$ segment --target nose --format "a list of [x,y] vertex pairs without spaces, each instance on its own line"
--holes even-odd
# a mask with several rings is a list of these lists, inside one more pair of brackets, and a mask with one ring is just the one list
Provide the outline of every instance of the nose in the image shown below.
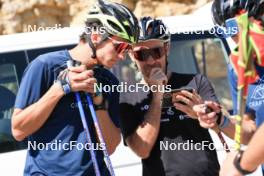
[[151,56],[149,56],[147,60],[147,64],[152,65],[155,63],[155,59]]

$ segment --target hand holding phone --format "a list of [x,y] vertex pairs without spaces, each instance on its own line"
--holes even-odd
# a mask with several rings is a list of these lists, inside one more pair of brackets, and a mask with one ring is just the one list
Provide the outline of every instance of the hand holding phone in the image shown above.
[[[171,90],[171,92],[168,92],[164,93],[162,105],[162,108],[167,108],[174,107],[173,102],[175,95],[181,95],[182,93],[182,91],[187,91],[191,93],[192,93],[194,89],[190,87],[181,87],[183,88],[175,89]],[[180,102],[183,103],[185,102]]]

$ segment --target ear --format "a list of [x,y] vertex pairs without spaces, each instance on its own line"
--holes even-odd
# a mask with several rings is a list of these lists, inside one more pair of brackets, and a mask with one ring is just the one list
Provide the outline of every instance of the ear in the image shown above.
[[130,58],[132,61],[133,62],[135,62],[133,51],[133,49],[132,49],[128,51],[128,54]]
[[96,33],[92,33],[91,36],[91,41],[95,44],[99,43],[101,39],[101,36],[100,35]]
[[170,42],[168,42],[164,43],[164,44],[166,55],[167,57],[169,54],[170,46]]

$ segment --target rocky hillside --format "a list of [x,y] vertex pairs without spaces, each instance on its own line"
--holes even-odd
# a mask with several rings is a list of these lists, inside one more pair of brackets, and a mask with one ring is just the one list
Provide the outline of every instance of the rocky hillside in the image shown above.
[[[78,25],[82,24],[88,9],[96,0],[0,0],[0,34],[8,34],[20,32],[24,32],[28,31],[28,26],[34,27],[62,27],[69,26]],[[147,0],[113,0],[126,5],[135,12],[138,17],[145,15],[154,16],[152,17],[161,16],[167,16],[181,14],[187,14],[209,2],[211,0],[153,0],[155,1]]]

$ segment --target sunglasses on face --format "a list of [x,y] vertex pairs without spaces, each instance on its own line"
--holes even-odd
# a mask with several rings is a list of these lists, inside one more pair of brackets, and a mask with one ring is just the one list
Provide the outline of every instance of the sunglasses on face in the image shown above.
[[164,47],[156,47],[158,48],[142,49],[135,51],[133,51],[134,56],[136,60],[141,61],[145,61],[151,56],[154,60],[158,60],[162,58],[161,57],[165,54],[165,50]]
[[119,41],[116,40],[111,38],[112,37],[108,37],[111,41],[113,44],[115,49],[118,54],[128,52],[126,51],[132,48],[130,44],[125,42]]

